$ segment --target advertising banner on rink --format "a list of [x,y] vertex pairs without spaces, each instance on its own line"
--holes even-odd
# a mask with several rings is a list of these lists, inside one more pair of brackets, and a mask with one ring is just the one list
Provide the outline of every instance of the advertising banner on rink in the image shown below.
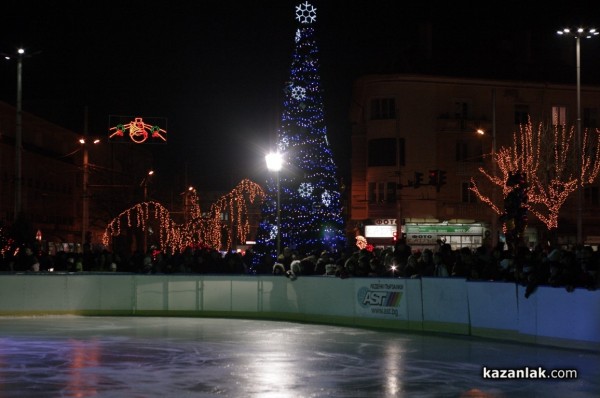
[[356,299],[355,304],[357,316],[387,319],[391,319],[408,320],[408,314],[405,293],[406,286],[404,280],[394,279],[374,279],[355,279],[355,287]]

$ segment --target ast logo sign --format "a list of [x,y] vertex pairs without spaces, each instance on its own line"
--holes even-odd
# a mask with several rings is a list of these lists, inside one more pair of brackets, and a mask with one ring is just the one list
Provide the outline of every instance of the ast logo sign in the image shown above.
[[404,292],[405,288],[404,281],[394,280],[375,279],[371,281],[356,281],[356,309],[357,313],[363,316],[381,318],[406,319],[407,310],[405,300],[403,300]]

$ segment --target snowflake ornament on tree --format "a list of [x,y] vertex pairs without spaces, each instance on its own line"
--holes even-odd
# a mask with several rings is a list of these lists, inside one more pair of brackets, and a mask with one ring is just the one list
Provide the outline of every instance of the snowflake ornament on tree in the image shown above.
[[322,203],[327,207],[329,207],[331,203],[332,199],[331,195],[327,190],[325,191],[324,191],[321,197],[322,199]]
[[298,191],[301,197],[306,198],[310,196],[312,194],[313,190],[312,184],[304,182],[302,183],[301,183],[298,189]]
[[316,21],[316,13],[317,9],[312,5],[306,1],[305,3],[300,5],[296,6],[296,18],[300,23],[307,24],[312,23]]
[[269,239],[273,241],[277,239],[277,233],[278,229],[277,225],[274,225],[271,230],[269,234]]
[[303,100],[306,96],[306,89],[300,86],[296,86],[292,88],[292,98],[296,99],[297,100]]

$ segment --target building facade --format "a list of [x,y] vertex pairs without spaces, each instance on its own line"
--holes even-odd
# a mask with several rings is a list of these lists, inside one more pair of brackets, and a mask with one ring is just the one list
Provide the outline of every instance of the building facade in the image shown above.
[[[454,249],[465,247],[473,248],[503,239],[497,215],[470,190],[472,177],[481,177],[480,166],[489,171],[493,166],[490,155],[493,150],[512,146],[514,134],[526,121],[564,124],[575,127],[577,120],[576,85],[567,85],[410,75],[373,75],[360,78],[354,83],[351,113],[352,131],[352,177],[348,225],[377,245],[392,245],[394,240],[393,232],[401,233],[413,248],[434,248],[440,241],[450,243]],[[576,242],[576,191],[561,208],[558,228],[548,231],[544,224],[530,216],[525,240],[530,247],[550,237],[567,246]],[[598,186],[597,182],[585,186],[582,215],[584,243],[594,245],[600,244]],[[600,104],[600,87],[581,86],[581,103],[582,127],[596,131]],[[496,205],[502,206],[502,193],[493,191]]]

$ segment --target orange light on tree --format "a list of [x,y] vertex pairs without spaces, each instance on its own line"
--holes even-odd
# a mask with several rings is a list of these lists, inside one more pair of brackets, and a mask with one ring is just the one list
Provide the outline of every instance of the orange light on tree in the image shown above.
[[[478,169],[488,183],[502,188],[504,199],[512,190],[504,184],[514,173],[526,173],[528,181],[528,211],[545,224],[549,230],[558,227],[558,214],[571,193],[578,189],[578,176],[585,183],[592,183],[596,178],[600,170],[600,129],[584,130],[583,150],[579,156],[572,143],[574,139],[574,127],[568,128],[563,125],[555,124],[551,127],[545,127],[541,122],[535,130],[530,120],[526,125],[520,126],[519,131],[513,134],[513,146],[503,147],[495,153],[492,162],[496,162],[499,175],[493,175],[482,167]],[[471,189],[481,201],[487,204],[498,214],[502,214],[502,209],[482,192],[481,188],[484,184],[471,177]],[[581,167],[577,167],[577,156],[581,157]]]

